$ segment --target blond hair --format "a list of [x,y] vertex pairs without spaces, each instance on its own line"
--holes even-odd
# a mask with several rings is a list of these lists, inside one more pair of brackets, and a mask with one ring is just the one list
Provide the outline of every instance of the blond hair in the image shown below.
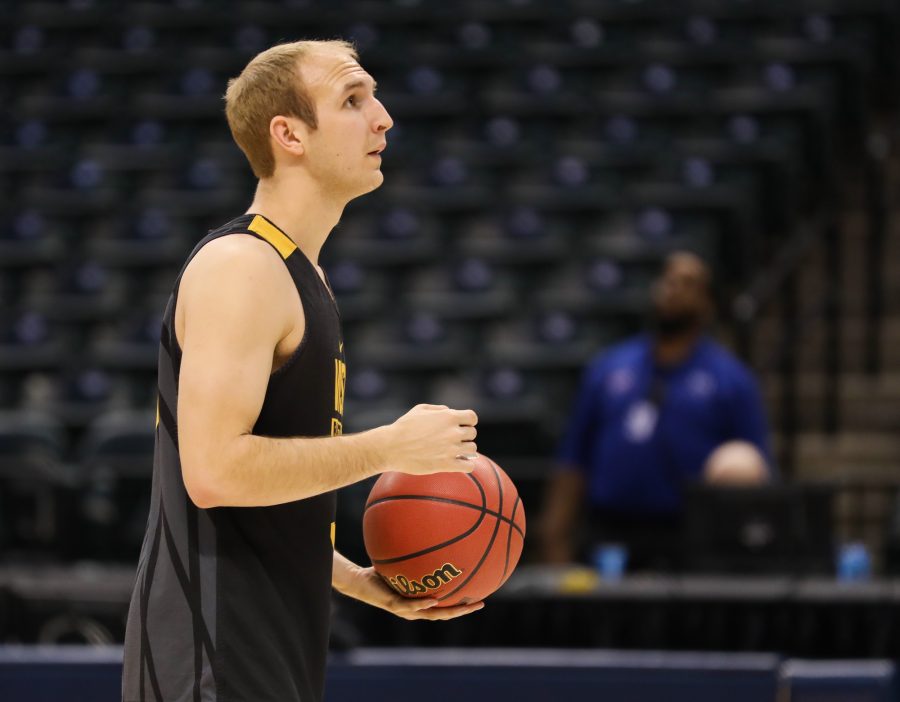
[[230,79],[224,98],[226,117],[234,139],[247,158],[256,177],[261,178],[271,177],[275,169],[275,160],[269,137],[269,126],[272,118],[278,115],[297,117],[313,129],[317,129],[317,116],[314,102],[303,82],[299,68],[302,59],[312,51],[323,49],[348,53],[355,61],[359,58],[353,44],[340,40],[324,41],[300,41],[276,45],[255,56],[237,77]]

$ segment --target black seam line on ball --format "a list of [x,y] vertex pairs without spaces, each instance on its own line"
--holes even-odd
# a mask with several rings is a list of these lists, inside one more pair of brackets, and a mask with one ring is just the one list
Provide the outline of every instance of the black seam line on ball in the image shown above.
[[[507,575],[511,544],[512,529],[515,525],[513,521],[520,502],[520,497],[517,495],[511,515],[510,526],[507,538],[506,553],[503,573],[501,577],[501,584],[503,583]],[[523,540],[524,542],[524,535]]]
[[392,564],[424,555],[443,548],[459,541],[467,537],[479,528],[487,513],[486,510],[486,495],[481,485],[476,482],[482,498],[482,504],[478,518],[472,527],[463,533],[445,542],[420,551],[389,559],[384,559],[372,560],[373,565],[385,565]]
[[521,528],[510,519],[492,510],[485,508],[484,509],[474,504],[459,500],[430,496],[410,494],[411,495],[395,495],[377,499],[368,504],[365,509],[386,502],[398,500],[417,500],[430,501],[460,506],[476,510],[482,510],[488,515],[499,519],[513,528],[524,538],[524,534]]
[[[452,596],[466,585],[478,572],[482,566],[491,550],[496,538],[501,523],[499,519],[496,519],[494,529],[489,542],[482,555],[479,561],[469,574],[453,590],[436,599],[440,601],[445,600]],[[501,480],[492,462],[491,465],[498,484],[498,510],[502,515],[503,499],[503,493]],[[480,485],[474,475],[469,474],[470,478]],[[484,494],[483,487],[482,494]]]

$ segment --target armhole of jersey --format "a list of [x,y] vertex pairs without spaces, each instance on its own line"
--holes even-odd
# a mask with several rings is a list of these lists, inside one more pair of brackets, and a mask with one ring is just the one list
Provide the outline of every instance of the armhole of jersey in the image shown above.
[[232,231],[224,232],[220,235],[210,239],[192,253],[184,264],[173,287],[173,298],[176,304],[182,278],[184,273],[191,262],[204,246],[214,240],[230,234],[251,234],[269,243],[279,254],[285,262],[297,249],[297,245],[279,230],[257,214],[246,227],[246,229],[236,229]]
[[[180,354],[181,348],[176,336],[175,326],[175,318],[181,283],[184,274],[190,264],[205,245],[216,239],[232,234],[249,234],[267,242],[277,251],[287,265],[287,259],[299,248],[289,238],[263,218],[257,214],[246,227],[223,232],[218,236],[213,237],[194,250],[185,262],[173,286],[172,297],[172,315],[170,332]],[[305,329],[304,334],[297,351],[304,346],[307,334]],[[286,366],[300,354],[296,353],[282,367]],[[305,301],[301,300],[306,313]]]
[[[298,248],[294,242],[276,227],[257,214],[247,226],[246,231],[269,243],[281,256],[289,269],[288,259]],[[270,379],[277,377],[293,365],[306,349],[308,339],[310,335],[311,316],[307,307],[307,302],[298,287],[298,294],[305,319],[303,335],[298,345],[288,359],[277,369],[271,373]]]

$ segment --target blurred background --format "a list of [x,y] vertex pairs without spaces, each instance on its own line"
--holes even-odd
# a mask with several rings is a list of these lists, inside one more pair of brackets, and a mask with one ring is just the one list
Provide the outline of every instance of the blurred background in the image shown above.
[[[6,0],[0,8],[0,640],[0,689],[31,692],[3,699],[113,699],[116,659],[147,515],[153,454],[157,358],[162,310],[187,255],[205,233],[245,211],[256,184],[223,119],[223,89],[255,53],[284,40],[338,37],[354,41],[392,118],[381,189],[350,204],[321,258],[340,302],[348,367],[345,434],[390,422],[418,402],[475,408],[480,415],[478,448],[505,468],[520,490],[530,523],[518,572],[478,615],[436,626],[407,622],[336,599],[330,699],[352,694],[367,670],[383,671],[368,697],[415,693],[425,683],[473,686],[496,699],[553,700],[589,689],[606,700],[774,700],[777,689],[793,700],[889,700],[900,641],[900,180],[897,151],[900,78],[900,6],[893,0],[491,0],[439,3],[428,0],[222,1]],[[676,250],[699,254],[712,272],[713,337],[743,362],[763,404],[768,479],[726,488],[698,478],[702,466],[689,468],[670,535],[677,556],[662,567],[640,567],[629,536],[598,531],[582,492],[553,493],[566,435],[578,416],[586,369],[622,342],[655,329],[654,284]],[[361,517],[370,482],[341,491],[337,548],[362,564]],[[68,666],[96,671],[97,687],[42,694],[33,676]],[[565,557],[550,555],[553,502],[571,502]],[[32,645],[79,644],[61,653]]]

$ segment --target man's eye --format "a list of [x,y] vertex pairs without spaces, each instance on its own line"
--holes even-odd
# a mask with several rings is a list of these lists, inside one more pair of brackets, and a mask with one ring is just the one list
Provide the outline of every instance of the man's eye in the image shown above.
[[357,104],[357,100],[356,96],[350,96],[346,101],[345,105],[346,104],[350,106],[354,106]]

